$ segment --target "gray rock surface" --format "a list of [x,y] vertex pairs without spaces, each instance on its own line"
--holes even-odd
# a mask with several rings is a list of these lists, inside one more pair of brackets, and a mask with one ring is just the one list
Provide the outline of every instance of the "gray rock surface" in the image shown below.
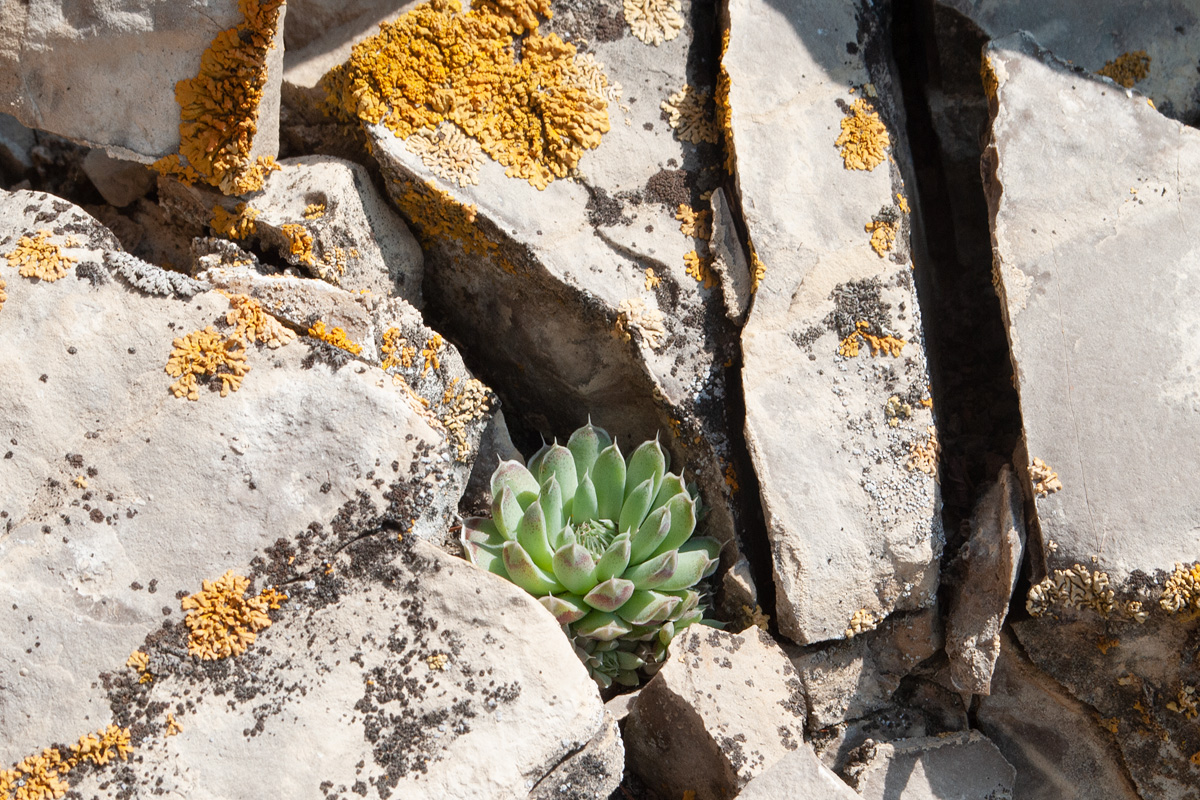
[[[1096,723],[1095,711],[1073,697],[1059,684],[1038,669],[1020,653],[1018,646],[1009,635],[1005,635],[992,679],[992,694],[980,699],[976,714],[977,726],[1000,750],[1004,757],[1016,770],[1013,796],[1027,800],[1089,800],[1100,797],[1128,800],[1142,797],[1131,782],[1111,734]],[[1168,788],[1160,785],[1161,796],[1168,796]]]
[[92,149],[83,160],[82,166],[89,179],[109,204],[118,207],[124,207],[146,195],[155,185],[155,174],[143,164],[110,157],[101,149]]
[[1163,114],[1192,125],[1200,121],[1200,78],[1195,69],[1200,56],[1200,43],[1192,33],[1200,17],[1196,5],[1186,0],[1173,0],[1147,5],[1116,0],[1069,0],[1047,4],[1036,0],[937,0],[937,4],[964,16],[990,38],[1000,38],[1022,30],[1030,32],[1038,42],[1073,65],[1095,73],[1126,53],[1144,51],[1150,58],[1148,74],[1134,85],[1137,91],[1151,98]]
[[936,610],[930,609],[920,612],[894,615],[874,630],[855,636],[852,640],[807,647],[791,655],[792,662],[800,676],[808,706],[808,724],[810,732],[836,725],[844,721],[858,719],[887,707],[901,681],[918,664],[936,653],[942,645],[942,631]]
[[856,800],[859,796],[831,770],[820,761],[810,746],[806,744],[784,756],[771,767],[750,781],[737,797],[741,800],[779,800],[783,798],[793,798],[797,800]]
[[[149,162],[179,150],[180,108],[175,99],[176,82],[197,76],[201,55],[220,32],[234,27],[244,19],[235,0],[153,3],[129,1],[64,5],[54,0],[5,3],[0,10],[0,107],[30,128],[49,131],[93,147],[106,146],[113,155]],[[275,49],[267,59],[267,86],[263,93],[252,156],[274,155],[277,150],[279,83],[282,76],[282,22]]]
[[846,773],[851,785],[866,800],[1012,800],[1015,771],[992,742],[980,733],[973,732],[903,740],[887,743],[868,743],[861,748],[856,762],[847,767]]
[[1021,567],[1025,536],[1023,497],[1011,467],[1004,465],[996,482],[978,502],[972,516],[970,537],[956,557],[959,562],[960,578],[946,622],[946,653],[950,660],[950,675],[954,686],[963,693],[985,695],[990,693],[991,676],[1001,647],[1001,632]]
[[32,150],[36,143],[35,132],[21,124],[13,115],[0,113],[0,166],[14,174],[19,174],[33,167]]
[[366,292],[383,297],[400,296],[419,309],[422,305],[423,255],[407,225],[376,191],[365,168],[350,162],[323,155],[281,160],[282,169],[270,173],[262,191],[245,200],[246,210],[238,212],[239,200],[199,186],[191,187],[170,179],[160,180],[160,193],[173,212],[194,224],[213,226],[215,209],[219,204],[229,215],[253,216],[253,232],[235,238],[244,246],[253,246],[273,254],[302,273],[354,292]]
[[685,630],[672,644],[671,656],[654,678],[642,688],[624,723],[627,764],[652,790],[673,798],[694,791],[696,800],[713,800],[729,797],[789,753],[805,746],[803,734],[805,718],[804,698],[795,671],[778,645],[765,633],[754,627],[740,634],[730,634],[696,625]]
[[[871,170],[847,170],[835,144],[851,104],[874,91],[892,142],[888,152],[903,164],[905,148],[885,71],[867,68],[855,6],[837,3],[784,6],[759,0],[730,0],[731,34],[723,65],[729,73],[733,139],[741,207],[753,246],[765,269],[742,336],[747,439],[758,477],[773,552],[779,632],[802,644],[844,637],[849,630],[871,626],[898,609],[918,609],[933,603],[942,541],[931,410],[923,404],[927,381],[920,322],[907,253],[907,224],[897,198],[904,190],[898,169],[890,158]],[[865,227],[878,219],[896,220],[896,246],[883,257],[872,249]],[[874,353],[855,328],[862,321],[874,337],[895,336],[906,343],[898,354]],[[926,453],[926,472],[909,466],[915,448]],[[858,356],[838,355],[843,338],[859,345]]]
[[615,793],[621,780],[624,761],[624,748],[617,720],[606,710],[601,731],[581,749],[573,753],[537,783],[528,795],[530,800],[561,800],[565,798],[596,798],[602,800]]

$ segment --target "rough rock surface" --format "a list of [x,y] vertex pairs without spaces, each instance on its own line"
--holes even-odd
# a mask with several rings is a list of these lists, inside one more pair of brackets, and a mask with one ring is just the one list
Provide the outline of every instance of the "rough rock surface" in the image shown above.
[[94,149],[89,152],[82,162],[83,169],[93,184],[108,203],[116,207],[124,207],[146,195],[155,185],[155,174],[143,164],[110,157],[101,149]]
[[903,740],[887,743],[868,743],[860,749],[857,760],[847,767],[846,773],[851,785],[866,800],[1012,800],[1015,771],[992,742],[980,733],[974,732]]
[[955,687],[964,693],[989,695],[991,677],[1001,646],[1001,632],[1021,567],[1025,537],[1023,496],[1011,468],[1006,465],[1001,471],[996,483],[977,504],[971,523],[970,538],[958,554],[960,577],[946,623],[946,653],[950,660],[950,676]]
[[[894,156],[903,163],[904,146],[885,73],[868,67],[867,55],[880,41],[859,45],[858,9],[846,4],[801,4],[785,7],[762,0],[730,0],[730,42],[722,64],[729,74],[733,137],[741,204],[752,244],[765,269],[742,336],[747,439],[758,477],[774,558],[780,633],[802,644],[844,637],[852,628],[869,628],[897,609],[919,609],[933,602],[942,540],[936,472],[936,437],[932,430],[920,320],[908,258],[903,182],[891,157],[871,170],[847,169],[835,143],[853,102],[875,91],[874,106],[884,111]],[[890,219],[895,226],[895,249],[878,255],[864,226]],[[876,350],[857,330],[860,322],[872,336],[903,339],[903,349],[892,355]]]
[[[281,160],[282,169],[270,173],[262,191],[243,201],[224,197],[215,190],[186,186],[169,178],[160,180],[160,193],[174,213],[197,225],[210,226],[220,234],[271,253],[300,272],[353,292],[367,292],[383,297],[400,296],[419,309],[422,305],[423,256],[419,245],[405,223],[378,194],[363,166],[335,158],[315,156]],[[219,205],[229,217],[250,217],[251,231],[241,234],[217,229],[215,214]]]
[[874,630],[857,636],[851,640],[808,647],[793,655],[792,662],[800,676],[807,702],[809,731],[813,732],[849,720],[855,720],[887,707],[900,682],[918,664],[938,652],[942,643],[942,631],[936,611],[929,609],[921,612],[894,615]]
[[697,800],[713,800],[734,796],[741,787],[792,751],[805,747],[803,733],[805,717],[804,699],[795,671],[775,642],[757,627],[735,635],[694,625],[674,640],[671,656],[656,676],[643,688],[625,720],[624,730],[628,767],[661,795],[675,798],[691,790]]
[[1110,733],[1097,724],[1094,710],[1075,699],[1060,685],[1040,671],[1021,654],[1017,644],[1006,634],[993,673],[991,695],[980,699],[976,714],[977,726],[1000,750],[1004,757],[1016,770],[1013,796],[1025,800],[1089,800],[1100,797],[1128,800],[1141,797],[1131,782]]
[[1172,0],[1147,6],[1116,0],[1069,0],[1047,4],[1036,0],[936,0],[939,5],[961,14],[990,38],[1000,38],[1023,30],[1031,33],[1038,42],[1074,65],[1095,73],[1127,53],[1145,52],[1150,59],[1147,75],[1135,82],[1134,89],[1152,99],[1162,114],[1193,125],[1200,121],[1200,77],[1195,70],[1200,57],[1200,43],[1192,33],[1198,21],[1196,6],[1185,0]]
[[831,800],[856,800],[859,796],[831,770],[820,761],[810,746],[806,744],[784,756],[771,767],[750,781],[737,797],[741,800],[779,800],[783,798],[795,798]]
[[[201,55],[219,34],[244,20],[236,0],[151,3],[129,0],[99,4],[92,3],[63,5],[55,0],[34,0],[0,6],[0,106],[30,128],[49,131],[90,146],[103,146],[121,157],[149,162],[178,150],[180,141],[180,108],[175,99],[176,82],[196,77]],[[278,144],[279,85],[282,75],[282,22],[267,64],[267,85],[263,93],[252,156],[276,154]]]

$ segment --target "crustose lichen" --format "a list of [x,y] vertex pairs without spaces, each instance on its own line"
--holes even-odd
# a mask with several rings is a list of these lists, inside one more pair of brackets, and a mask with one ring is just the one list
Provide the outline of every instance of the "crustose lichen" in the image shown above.
[[257,633],[273,624],[267,611],[277,609],[288,597],[272,589],[267,589],[255,596],[246,599],[245,594],[250,585],[250,580],[229,570],[216,581],[203,581],[201,591],[183,598],[180,607],[188,613],[184,620],[189,630],[188,653],[205,660],[214,660],[241,654],[255,641]]
[[221,382],[220,394],[223,398],[231,391],[237,391],[249,369],[244,342],[235,337],[224,337],[211,325],[202,330],[198,330],[173,340],[173,349],[165,368],[167,374],[178,379],[169,389],[177,398],[186,397],[192,401],[198,400],[198,380],[216,378]]
[[23,277],[37,278],[47,282],[53,282],[65,276],[76,259],[64,254],[61,247],[49,241],[51,230],[40,230],[32,237],[25,235],[20,237],[15,248],[5,255],[10,267],[19,267],[19,274]]

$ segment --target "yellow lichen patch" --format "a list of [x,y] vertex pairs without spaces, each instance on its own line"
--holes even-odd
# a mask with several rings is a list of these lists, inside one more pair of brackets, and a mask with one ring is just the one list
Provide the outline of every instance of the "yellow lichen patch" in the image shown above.
[[421,352],[424,362],[421,375],[423,376],[431,369],[435,370],[440,368],[439,352],[445,343],[442,335],[434,333],[428,340]]
[[302,214],[305,219],[310,221],[321,218],[326,213],[327,209],[325,203],[313,203],[308,205],[307,205]]
[[667,334],[664,322],[665,317],[660,310],[648,308],[643,300],[636,298],[623,300],[619,303],[616,330],[619,336],[627,341],[632,341],[631,330],[636,329],[640,334],[643,340],[652,349],[659,349],[665,342]]
[[272,349],[276,349],[297,339],[296,333],[285,326],[277,319],[266,311],[259,301],[247,295],[227,295],[232,309],[226,314],[226,323],[236,327],[231,337],[248,344],[257,342],[266,344]]
[[280,226],[280,230],[287,240],[291,254],[297,256],[301,263],[311,266],[315,266],[315,260],[313,254],[313,238],[311,234],[302,224],[284,224]]
[[0,278],[0,307],[2,307],[4,303],[7,299],[6,288],[6,282]]
[[171,737],[177,735],[183,731],[183,727],[178,722],[172,713],[168,713],[166,719],[166,727],[164,733],[164,737]]
[[927,438],[923,441],[914,441],[910,443],[910,451],[905,465],[907,469],[920,471],[931,476],[936,476],[940,454],[940,444],[936,429],[932,426],[927,426]]
[[15,248],[6,255],[9,267],[19,267],[19,274],[23,277],[37,278],[47,282],[53,282],[65,276],[76,259],[65,255],[59,246],[49,241],[51,230],[39,230],[32,238],[26,235],[20,237]]
[[[476,4],[463,14],[459,0],[432,0],[381,26],[379,34],[355,46],[348,61],[330,71],[322,80],[330,110],[344,117],[385,124],[397,137],[407,138],[423,128],[434,129],[442,121],[450,121],[478,142],[484,152],[506,167],[506,175],[524,179],[540,189],[573,171],[584,151],[596,147],[609,127],[606,98],[593,93],[573,68],[577,49],[554,34],[536,34],[537,15],[550,7],[544,0],[535,3],[493,0]],[[531,31],[521,42],[519,61],[514,50],[513,33]]]
[[645,285],[646,290],[650,291],[657,288],[661,285],[661,279],[656,274],[653,268],[646,268],[644,273]]
[[869,333],[870,322],[860,321],[856,324],[856,329],[845,338],[839,342],[838,354],[847,358],[856,357],[860,352],[860,339],[868,344],[872,356],[877,356],[881,353],[898,357],[906,343],[903,339],[889,335],[881,336]]
[[1199,696],[1194,686],[1183,685],[1177,694],[1177,699],[1166,704],[1168,710],[1184,715],[1188,719],[1195,719],[1200,713],[1198,706]]
[[768,629],[770,617],[763,612],[762,607],[756,604],[752,610],[748,605],[742,605],[741,609],[745,622],[745,628],[753,626],[765,631]]
[[986,97],[995,101],[999,85],[999,82],[989,57],[985,56],[981,59],[980,75]]
[[441,671],[445,669],[449,661],[448,655],[444,653],[435,653],[430,655],[426,659],[427,666],[430,670]]
[[865,225],[865,231],[870,234],[870,245],[881,258],[885,257],[888,252],[894,249],[898,228],[898,222],[880,219],[876,219]]
[[126,662],[126,666],[141,674],[147,673],[149,666],[149,657],[147,653],[137,650],[130,655]]
[[1119,728],[1119,717],[1113,717],[1111,718],[1102,718],[1100,721],[1101,726],[1108,730],[1111,734],[1117,735]]
[[384,357],[380,367],[385,370],[396,367],[411,368],[416,354],[416,348],[408,344],[407,339],[403,337],[400,328],[390,327],[384,332],[381,347],[381,352]]
[[250,368],[246,363],[245,345],[239,338],[222,336],[211,325],[203,329],[173,340],[173,349],[165,368],[168,375],[179,379],[169,387],[175,397],[186,397],[192,401],[198,400],[198,377],[219,378],[221,385],[220,395],[224,398],[231,391],[237,391]]
[[468,136],[453,124],[444,123],[436,130],[423,129],[408,137],[405,143],[407,149],[420,157],[427,168],[441,179],[457,183],[461,187],[478,184],[479,169],[483,158],[483,150],[476,140]]
[[1119,639],[1111,638],[1105,636],[1101,636],[1097,643],[1097,648],[1103,655],[1107,655],[1109,650],[1115,647],[1119,647],[1120,643]]
[[72,482],[77,488],[84,489],[88,489],[88,483],[85,477],[81,475],[74,477]]
[[268,610],[277,607],[287,597],[271,590],[249,598],[244,597],[251,581],[229,570],[216,581],[203,581],[201,591],[181,599],[181,608],[188,612],[184,620],[189,630],[188,652],[205,660],[215,660],[242,653],[256,640],[256,633],[272,625]]
[[[463,205],[447,192],[439,189],[432,184],[409,181],[396,200],[401,211],[414,226],[419,239],[426,248],[451,240],[456,241],[467,255],[492,257],[498,255],[499,245],[487,237],[476,223],[477,209],[475,205]],[[507,272],[514,273],[515,269],[500,257],[500,264]]]
[[665,41],[670,41],[677,37],[683,26],[680,0],[624,0],[623,5],[624,16],[634,36],[645,43],[656,46]]
[[849,639],[857,635],[873,630],[879,622],[872,613],[866,609],[860,609],[854,613],[848,627],[844,632],[845,637]]
[[669,115],[669,124],[678,139],[694,144],[709,143],[715,144],[718,140],[718,128],[710,107],[712,96],[710,89],[701,88],[685,85],[681,90],[671,95],[668,100],[662,102],[659,107]]
[[728,50],[730,38],[730,32],[727,27],[723,32],[722,44],[720,55],[720,63],[714,96],[717,120],[723,136],[724,158],[724,166],[727,173],[733,176],[736,162],[732,124],[732,109],[729,101],[731,86],[731,80],[725,64],[725,57]]
[[132,751],[129,730],[110,725],[106,729],[82,736],[77,744],[70,747],[70,756],[64,759],[58,748],[45,748],[41,753],[21,760],[10,769],[0,771],[0,800],[56,800],[63,797],[70,788],[66,780],[67,774],[85,760],[103,767],[115,756],[127,761]]
[[240,0],[239,6],[244,18],[239,25],[219,33],[202,55],[197,77],[176,83],[175,96],[181,110],[180,153],[160,159],[154,166],[162,174],[172,174],[189,183],[200,181],[219,188],[226,195],[243,194],[261,189],[267,173],[280,167],[269,157],[251,161],[250,154],[267,79],[266,59],[273,42],[284,0]]
[[896,193],[895,196],[897,201],[897,205],[901,212],[907,214],[911,214],[911,209],[907,202],[906,198],[901,193]]
[[308,330],[308,335],[321,340],[356,355],[360,353],[362,349],[361,345],[355,343],[349,339],[344,329],[340,327],[335,327],[328,329],[323,321],[319,320]]
[[765,265],[759,257],[751,241],[749,248],[750,253],[751,293],[756,293],[759,286],[765,275],[766,269]]
[[694,250],[684,255],[686,273],[698,282],[703,282],[704,289],[710,289],[717,285],[717,279],[711,268],[712,259],[709,255],[702,256]]
[[675,215],[675,219],[680,222],[680,231],[686,236],[708,240],[711,236],[711,230],[712,214],[711,210],[693,210],[689,204],[680,204]]
[[1126,88],[1133,88],[1136,82],[1148,77],[1151,59],[1144,50],[1127,52],[1108,62],[1096,74],[1112,79],[1116,83]]
[[1056,473],[1040,458],[1034,458],[1030,467],[1030,476],[1035,493],[1039,496],[1046,496],[1061,490],[1063,486]]
[[217,234],[233,240],[242,239],[257,232],[255,220],[259,214],[257,210],[249,207],[245,202],[236,204],[233,214],[219,204],[214,207],[210,225]]
[[1162,596],[1159,601],[1159,606],[1169,613],[1174,614],[1184,610],[1200,611],[1200,561],[1188,566],[1181,563],[1176,563],[1173,573],[1167,579]]
[[467,427],[470,422],[486,415],[490,408],[491,399],[485,386],[476,379],[467,379],[456,392],[455,387],[459,380],[455,378],[446,389],[443,395],[442,402],[446,409],[439,418],[455,444],[458,461],[466,461],[470,454],[467,432]]
[[912,416],[912,409],[911,405],[903,401],[899,396],[894,395],[889,397],[885,404],[885,418],[889,426],[895,428],[899,426],[901,420],[907,419]]
[[724,468],[723,475],[724,482],[729,488],[731,492],[739,492],[740,486],[735,468],[732,464],[727,463]]
[[1030,589],[1027,597],[1026,608],[1033,617],[1042,616],[1056,605],[1064,605],[1075,608],[1089,608],[1107,617],[1115,609],[1114,594],[1107,573],[1089,570],[1083,565],[1077,564],[1066,570],[1056,570]]
[[841,120],[841,132],[834,144],[839,148],[846,169],[872,170],[886,159],[886,148],[890,146],[890,139],[886,128],[878,114],[867,100],[859,98],[850,108],[851,113]]

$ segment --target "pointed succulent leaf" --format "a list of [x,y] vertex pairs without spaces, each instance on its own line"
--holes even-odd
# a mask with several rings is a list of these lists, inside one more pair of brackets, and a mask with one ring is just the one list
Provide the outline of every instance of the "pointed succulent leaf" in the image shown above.
[[462,535],[463,540],[466,540],[500,546],[506,539],[499,531],[495,522],[491,519],[480,517],[469,517],[463,520]]
[[651,508],[653,510],[665,505],[675,496],[687,492],[687,489],[681,476],[671,473],[667,473],[663,478],[660,486]]
[[663,591],[670,591],[686,589],[698,583],[715,560],[708,557],[707,553],[701,550],[686,552],[678,552],[678,556],[675,571],[671,576],[656,587]]
[[539,568],[521,546],[519,542],[509,541],[504,544],[502,550],[503,564],[510,580],[536,597],[563,591],[563,587],[555,580],[553,575]]
[[703,622],[703,612],[697,609],[682,617],[678,620],[673,622],[674,627],[677,632],[682,630],[691,625]]
[[627,465],[626,488],[626,498],[645,480],[649,479],[652,483],[652,489],[650,493],[650,503],[652,503],[663,480],[667,465],[667,455],[660,445],[657,438],[652,441],[647,441],[637,447],[629,457]]
[[693,534],[696,523],[696,504],[687,494],[680,494],[672,498],[665,506],[671,511],[671,528],[667,535],[654,551],[655,555],[679,548]]
[[662,507],[651,512],[631,539],[631,551],[630,562],[636,564],[642,562],[651,555],[668,534],[670,529],[670,510],[666,507]]
[[529,471],[536,479],[540,472],[540,468],[543,461],[551,446],[543,441],[542,446],[527,460],[527,467]]
[[589,667],[589,675],[602,690],[610,688],[615,679],[601,670],[594,667]]
[[651,558],[640,564],[629,567],[622,576],[634,582],[636,589],[656,589],[674,577],[678,557],[676,551],[671,551]]
[[700,597],[699,593],[694,590],[689,589],[677,591],[667,592],[666,594],[680,598],[681,603],[669,614],[668,619],[675,620],[679,619],[697,609],[699,605]]
[[633,582],[620,578],[611,578],[597,584],[584,598],[585,602],[593,608],[603,611],[616,611],[626,603],[634,592]]
[[471,540],[464,537],[463,543],[466,559],[476,566],[487,571],[505,578],[509,577],[503,563],[501,546]]
[[499,494],[494,494],[492,506],[494,522],[499,534],[506,540],[512,540],[516,538],[516,530],[524,511],[518,500],[516,495],[511,486],[505,484]]
[[577,524],[598,518],[598,500],[595,486],[588,472],[584,472],[579,481],[573,501],[570,516]]
[[559,485],[562,497],[568,497],[573,498],[577,488],[578,480],[574,458],[570,450],[563,446],[555,443],[547,450],[536,474],[540,483],[544,486],[552,476],[556,478]]
[[557,622],[562,625],[567,625],[583,618],[591,609],[580,596],[568,593],[563,593],[556,595],[546,595],[538,598],[542,605],[548,609],[554,616]]
[[596,488],[599,518],[617,521],[620,515],[625,496],[626,466],[618,446],[615,442],[600,453],[591,472],[592,480]]
[[620,608],[617,612],[619,616],[634,625],[646,625],[656,621],[660,622],[666,620],[681,601],[678,597],[653,591],[643,590],[638,590],[633,592],[630,598]]
[[542,570],[552,570],[553,551],[549,542],[545,516],[540,503],[533,503],[526,510],[517,527],[517,540],[525,551]]
[[709,558],[718,559],[722,549],[722,545],[716,538],[704,536],[706,537],[692,537],[678,547],[680,553],[698,550],[702,550],[707,554]]
[[676,627],[674,623],[670,622],[666,622],[660,627],[657,638],[659,643],[665,648],[669,646],[675,635]]
[[634,671],[645,665],[646,662],[635,653],[629,651],[621,650],[616,653],[617,663],[622,671]]
[[621,685],[629,687],[636,687],[641,682],[635,670],[621,670],[614,676],[613,681]]
[[574,431],[568,440],[567,447],[572,453],[575,461],[577,474],[582,475],[591,470],[601,451],[608,447],[612,442],[611,438],[608,433],[601,428],[592,425],[589,417],[588,424]]
[[596,577],[596,564],[590,552],[579,544],[569,544],[558,549],[553,555],[552,565],[554,577],[570,591],[576,594],[585,595],[592,590],[597,582]]
[[491,477],[491,491],[494,498],[501,495],[504,487],[511,488],[521,506],[522,510],[536,499],[540,486],[533,473],[518,461],[502,461]]
[[629,534],[622,534],[615,537],[597,563],[596,576],[598,581],[603,581],[615,577],[620,577],[629,564],[631,551]]
[[602,641],[610,641],[618,638],[631,630],[631,626],[614,614],[593,609],[582,619],[571,626],[571,631],[577,635]]
[[556,478],[552,475],[550,480],[542,484],[539,501],[544,516],[548,540],[560,539],[560,533],[565,522],[563,503],[563,496]]
[[649,512],[654,490],[652,478],[648,478],[643,481],[628,494],[624,502],[618,522],[618,532],[633,531],[638,530]]
[[558,541],[552,541],[551,544],[555,550],[568,545],[573,545],[577,543],[576,533],[569,521],[564,526]]
[[658,636],[660,625],[656,624],[648,624],[646,625],[635,625],[630,632],[622,636],[622,641],[639,642],[644,641],[648,641]]

